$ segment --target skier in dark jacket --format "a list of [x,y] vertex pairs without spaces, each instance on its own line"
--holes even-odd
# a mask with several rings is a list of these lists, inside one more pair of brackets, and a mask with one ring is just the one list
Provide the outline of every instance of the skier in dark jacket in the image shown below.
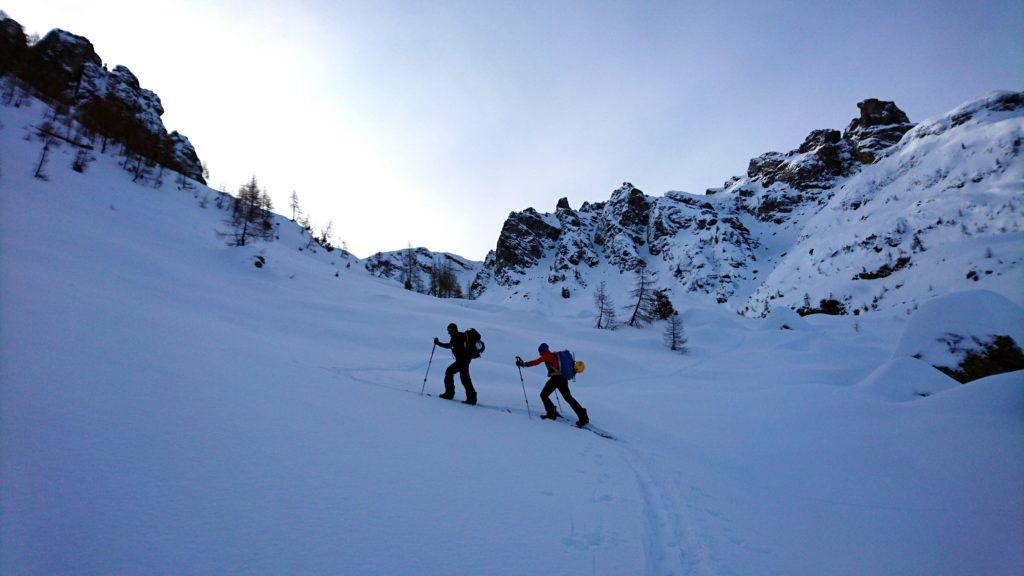
[[581,427],[586,426],[589,422],[587,411],[575,399],[570,392],[567,379],[561,372],[557,356],[550,351],[548,344],[542,342],[538,349],[540,356],[536,359],[525,363],[521,357],[516,356],[516,365],[522,367],[532,367],[544,362],[547,368],[549,379],[542,390],[540,396],[546,412],[541,418],[554,420],[560,416],[549,397],[556,389],[572,408],[578,417],[577,426]]
[[444,378],[445,392],[438,397],[450,400],[455,397],[454,375],[458,373],[466,394],[465,404],[473,405],[477,404],[477,396],[469,372],[469,365],[473,357],[468,338],[465,332],[459,332],[456,324],[452,323],[446,327],[450,338],[449,343],[443,343],[435,337],[433,344],[452,351],[455,361],[446,369]]

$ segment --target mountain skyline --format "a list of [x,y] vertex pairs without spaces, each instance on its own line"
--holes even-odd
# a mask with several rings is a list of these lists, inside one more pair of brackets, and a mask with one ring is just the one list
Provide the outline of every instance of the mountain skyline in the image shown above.
[[[657,195],[674,189],[700,193],[736,174],[746,161],[768,150],[792,149],[811,129],[844,124],[854,103],[869,97],[895,101],[917,122],[990,90],[1019,87],[1024,75],[1012,62],[1024,59],[1012,25],[1023,14],[1019,3],[995,2],[967,7],[941,2],[926,10],[869,3],[770,10],[741,2],[715,9],[656,3],[638,12],[604,6],[561,4],[552,10],[451,4],[432,7],[308,3],[291,10],[272,2],[251,6],[233,2],[95,3],[86,7],[59,1],[42,4],[15,1],[4,8],[29,30],[42,34],[56,26],[89,37],[109,64],[125,63],[169,103],[165,116],[169,128],[185,131],[212,171],[211,184],[233,192],[254,172],[281,208],[295,189],[319,227],[332,218],[341,238],[361,257],[411,244],[483,260],[508,213],[530,206],[549,206],[565,195],[574,204],[599,199],[625,180]],[[741,37],[751,41],[740,45],[728,39]]]

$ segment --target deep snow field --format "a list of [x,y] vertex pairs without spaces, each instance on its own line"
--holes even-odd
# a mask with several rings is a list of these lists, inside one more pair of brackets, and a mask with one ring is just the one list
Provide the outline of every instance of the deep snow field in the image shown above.
[[[895,353],[910,321],[905,314],[799,318],[781,311],[764,320],[745,319],[723,308],[678,306],[683,311],[690,351],[680,356],[661,346],[661,328],[596,331],[590,319],[414,294],[370,275],[338,253],[298,251],[307,241],[296,226],[279,218],[279,241],[230,248],[218,233],[228,229],[207,188],[188,191],[132,183],[113,157],[100,157],[83,175],[71,171],[68,146],[55,150],[45,183],[32,177],[40,145],[22,138],[41,111],[38,104],[29,110],[0,107],[0,531],[1,574],[416,574],[999,575],[1021,573],[1024,558],[1024,376],[1020,371],[960,385],[918,359]],[[513,356],[532,358],[539,342],[573,350],[588,366],[571,387],[596,425],[618,437],[613,441],[567,425],[537,420],[543,368],[523,371],[533,419],[528,417]],[[482,332],[488,351],[472,367],[480,408],[418,395],[434,337],[451,321]],[[439,393],[448,352],[437,350],[426,390]],[[978,295],[948,298],[951,307]]]

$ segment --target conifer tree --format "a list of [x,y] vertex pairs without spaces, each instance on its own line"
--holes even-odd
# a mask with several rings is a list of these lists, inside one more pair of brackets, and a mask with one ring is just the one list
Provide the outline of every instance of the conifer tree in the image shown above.
[[596,311],[596,328],[601,329],[613,329],[616,323],[615,312],[615,305],[607,293],[606,282],[602,281],[598,287],[594,294],[594,299]]
[[239,246],[245,246],[247,242],[253,235],[252,227],[260,201],[260,190],[256,177],[252,176],[251,180],[241,186],[233,204],[233,223],[235,227],[234,245]]
[[628,325],[632,327],[648,325],[655,317],[654,283],[653,275],[644,264],[636,269],[635,287],[630,293],[636,300],[632,306],[627,307],[627,311],[631,309],[631,313]]
[[410,242],[402,256],[402,282],[406,290],[414,290],[418,281],[418,275],[416,254]]
[[232,222],[235,228],[233,243],[237,246],[244,246],[250,240],[256,238],[269,239],[273,237],[272,222],[272,203],[269,196],[265,190],[261,190],[254,175],[250,180],[241,186],[232,206]]
[[682,320],[677,312],[673,311],[673,313],[668,317],[664,332],[664,339],[665,343],[672,351],[685,352],[685,345],[687,341],[685,334]]
[[329,220],[326,226],[324,226],[321,230],[320,236],[317,238],[317,242],[323,247],[329,251],[333,249],[330,243],[330,239],[333,233],[333,221]]

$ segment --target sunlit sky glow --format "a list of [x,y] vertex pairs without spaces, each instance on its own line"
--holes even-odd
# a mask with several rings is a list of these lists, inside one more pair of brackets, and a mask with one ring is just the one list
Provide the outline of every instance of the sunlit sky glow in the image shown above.
[[88,37],[108,65],[124,64],[163,99],[167,128],[187,134],[211,170],[210,185],[234,190],[252,173],[267,187],[282,214],[294,189],[317,227],[332,218],[339,237],[359,256],[414,244],[480,259],[492,248],[506,214],[530,206],[550,212],[560,196],[568,196],[572,205],[603,199],[624,180],[654,195],[675,189],[699,193],[746,169],[748,159],[766,151],[792,149],[814,128],[843,128],[856,113],[855,102],[870,97],[895,100],[916,122],[995,89],[1020,89],[1024,83],[1024,2],[560,2],[521,2],[137,1],[14,0],[0,6],[31,33],[60,28]]

